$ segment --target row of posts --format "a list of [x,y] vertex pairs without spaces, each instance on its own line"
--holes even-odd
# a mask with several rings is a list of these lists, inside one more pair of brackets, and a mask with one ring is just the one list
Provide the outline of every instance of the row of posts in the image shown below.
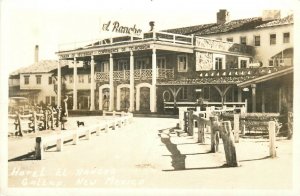
[[[218,121],[217,117],[211,114],[214,108],[208,107],[207,106],[206,111],[197,111],[194,115],[194,110],[188,110],[188,112],[186,108],[179,108],[179,128],[188,134],[188,135],[193,136],[194,134],[194,122],[197,121],[198,133],[198,137],[197,139],[199,143],[205,143],[205,126],[206,128],[206,132],[211,133],[211,151],[213,152],[217,151],[218,146],[216,144],[217,140],[219,139],[217,133],[214,129],[219,129],[217,131],[219,135],[223,136],[223,140],[224,146],[226,143],[231,144],[227,147],[223,146],[226,154],[226,149],[230,148],[234,148],[234,143],[239,143],[240,131],[240,116],[244,117],[244,113],[238,114],[234,114],[233,126],[233,130],[232,130],[230,121]],[[270,157],[276,157],[276,147],[275,143],[276,139],[276,123],[273,121],[269,121],[268,126],[269,135],[269,139]],[[245,128],[244,125],[241,129],[241,134],[245,134]],[[219,127],[216,127],[217,123]]]

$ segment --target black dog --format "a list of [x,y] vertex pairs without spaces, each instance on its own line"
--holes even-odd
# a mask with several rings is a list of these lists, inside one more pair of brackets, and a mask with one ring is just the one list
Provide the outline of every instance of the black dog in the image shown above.
[[80,125],[85,126],[83,120],[82,122],[78,121],[77,120],[77,124],[78,128]]

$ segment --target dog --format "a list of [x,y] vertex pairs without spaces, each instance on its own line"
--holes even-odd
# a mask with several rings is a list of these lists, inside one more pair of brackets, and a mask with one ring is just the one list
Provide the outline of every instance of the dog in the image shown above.
[[78,127],[81,126],[85,126],[83,121],[77,121],[77,125]]

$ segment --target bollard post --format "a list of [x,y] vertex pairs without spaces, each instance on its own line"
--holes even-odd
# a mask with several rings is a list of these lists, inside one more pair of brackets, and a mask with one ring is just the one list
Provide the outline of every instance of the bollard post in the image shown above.
[[180,130],[183,130],[184,116],[184,109],[183,108],[179,108],[179,126]]
[[115,112],[114,110],[112,115],[115,116],[116,115]]
[[63,149],[63,139],[61,138],[57,138],[57,151],[61,152]]
[[201,121],[202,114],[199,114],[197,121],[198,119],[198,142],[204,144],[205,142],[205,138],[204,127],[204,123],[202,119]]
[[103,116],[106,116],[106,111],[104,110],[103,112]]
[[105,126],[105,132],[108,132],[109,130],[109,125],[107,123]]
[[100,125],[98,125],[96,129],[96,136],[99,136],[100,135],[100,131],[101,131]]
[[91,135],[91,133],[90,129],[87,129],[86,132],[86,139],[89,140]]
[[234,139],[235,143],[239,143],[239,114],[234,114]]
[[44,151],[43,153],[44,149],[43,151],[42,137],[36,137],[35,153],[35,159],[37,160],[41,160],[43,159],[43,155]]
[[73,141],[73,145],[77,145],[78,143],[78,131],[76,130],[74,134],[73,132],[73,140],[72,138]]
[[116,130],[117,126],[116,128],[116,121],[113,121],[112,125],[112,129],[115,130]]
[[48,110],[45,110],[44,115],[44,123],[45,121],[44,129],[47,130],[48,128]]
[[273,121],[269,121],[268,127],[269,129],[269,140],[270,144],[269,145],[270,149],[268,150],[270,150],[270,154],[271,158],[275,158],[276,156],[276,148],[275,143],[276,139],[275,126],[275,122]]
[[237,157],[234,142],[234,138],[232,132],[231,122],[229,121],[223,121],[222,125],[220,128],[220,135],[222,139],[224,148],[227,165],[229,167],[237,167],[238,165]]

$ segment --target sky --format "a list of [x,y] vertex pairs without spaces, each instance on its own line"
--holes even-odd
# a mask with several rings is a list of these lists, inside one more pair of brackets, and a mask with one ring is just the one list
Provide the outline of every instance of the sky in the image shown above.
[[65,43],[76,43],[108,37],[116,35],[101,30],[101,26],[109,21],[119,21],[120,25],[131,27],[135,25],[144,32],[149,31],[149,21],[155,21],[155,26],[156,30],[180,27],[208,23],[214,23],[216,20],[216,14],[219,9],[227,9],[230,13],[232,20],[250,17],[256,17],[261,16],[262,10],[269,9],[282,9],[282,16],[294,9],[294,0],[266,0],[262,1],[254,0],[225,0],[227,1],[217,0],[204,1],[198,0],[91,0],[1,0],[1,66],[5,67],[9,73],[21,67],[28,66],[34,63],[34,49],[35,45],[39,45],[39,60],[56,59],[58,58],[55,53],[64,46],[71,46]]

